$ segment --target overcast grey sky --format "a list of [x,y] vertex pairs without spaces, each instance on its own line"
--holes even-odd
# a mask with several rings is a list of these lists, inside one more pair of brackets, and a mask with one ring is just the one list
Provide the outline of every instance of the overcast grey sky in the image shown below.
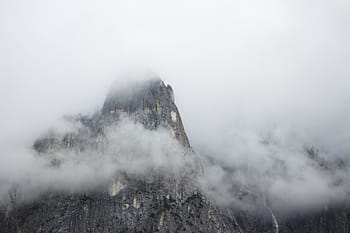
[[124,82],[122,74],[126,70],[140,69],[151,70],[174,87],[176,100],[192,143],[197,150],[204,150],[202,146],[226,155],[235,150],[231,145],[254,144],[248,140],[271,132],[287,147],[297,144],[314,145],[321,149],[326,156],[347,155],[350,149],[349,139],[350,133],[349,117],[350,85],[350,2],[346,0],[185,0],[172,1],[164,0],[131,0],[123,1],[101,0],[97,1],[87,0],[0,0],[0,126],[1,154],[0,163],[5,164],[12,155],[11,148],[31,146],[35,138],[63,114],[87,113],[97,110],[102,104],[109,86],[115,81]]
[[186,126],[194,144],[207,138],[197,138],[196,135],[212,135],[220,132],[219,127],[227,128],[227,124],[257,127],[277,124],[303,131],[315,138],[310,140],[325,140],[330,143],[343,137],[347,138],[349,130],[348,119],[350,56],[350,4],[347,0],[318,1],[286,0],[282,1],[272,0],[263,1],[253,0],[178,1],[150,0],[107,1],[75,0],[50,1],[44,0],[18,1],[2,0],[0,4],[0,78],[2,137],[45,128],[62,114],[91,111],[101,105],[110,84],[124,70],[139,68],[152,70],[173,86]]

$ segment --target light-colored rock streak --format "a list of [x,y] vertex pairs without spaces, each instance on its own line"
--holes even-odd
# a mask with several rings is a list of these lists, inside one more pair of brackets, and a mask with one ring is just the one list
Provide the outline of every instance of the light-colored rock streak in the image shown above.
[[123,184],[119,181],[115,182],[113,182],[111,186],[109,188],[109,195],[112,197],[118,194],[122,189],[126,188],[126,185]]
[[270,211],[272,218],[274,227],[275,233],[279,233],[279,225],[276,217],[273,212],[271,208],[268,207],[268,208]]
[[279,225],[278,221],[271,208],[267,205],[265,195],[263,195],[263,203],[266,209],[270,212],[272,219],[274,231],[274,233],[279,233]]
[[176,122],[177,120],[177,113],[173,111],[171,111],[171,118],[173,122]]

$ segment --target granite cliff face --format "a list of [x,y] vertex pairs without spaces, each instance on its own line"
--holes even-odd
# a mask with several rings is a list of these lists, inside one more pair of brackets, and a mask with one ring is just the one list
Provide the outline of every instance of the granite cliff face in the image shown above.
[[179,112],[174,102],[174,96],[173,91],[170,85],[166,85],[161,81],[156,79],[156,80],[143,83],[138,83],[134,84],[132,89],[118,89],[109,93],[102,109],[102,113],[106,118],[114,120],[122,114],[126,114],[144,125],[147,129],[154,130],[160,126],[169,128],[171,133],[181,142],[184,147],[190,148],[189,141],[185,132]]
[[161,168],[149,171],[147,175],[131,174],[124,172],[118,172],[114,179],[93,190],[71,194],[60,192],[50,192],[43,194],[35,201],[18,205],[13,204],[10,209],[5,209],[0,215],[0,233],[20,232],[24,233],[43,232],[97,232],[101,233],[114,232],[240,232],[238,226],[199,191],[195,178],[201,171],[200,162],[195,158],[183,126],[179,112],[174,102],[174,95],[171,87],[165,85],[159,78],[142,83],[138,83],[127,89],[112,90],[108,95],[101,111],[90,117],[79,116],[68,119],[82,124],[77,132],[58,135],[54,133],[48,135],[35,141],[34,148],[41,156],[45,156],[51,160],[51,166],[60,166],[61,161],[53,156],[57,152],[65,152],[74,151],[78,153],[91,150],[103,152],[107,148],[106,144],[119,142],[106,142],[106,132],[125,118],[141,123],[148,130],[165,129],[184,147],[183,158],[191,161],[177,170],[165,170]]
[[10,190],[11,202],[0,210],[0,233],[30,233],[37,232],[46,233],[50,232],[71,233],[152,232],[228,232],[237,233],[250,232],[259,233],[263,232],[270,233],[286,232],[291,233],[341,233],[350,232],[350,212],[349,205],[327,206],[309,213],[300,212],[287,215],[275,212],[265,204],[256,206],[249,210],[243,210],[228,206],[220,207],[202,193],[196,179],[203,172],[201,163],[192,150],[178,110],[174,102],[174,96],[172,88],[158,79],[135,84],[127,88],[115,88],[109,93],[101,110],[92,116],[74,116],[66,120],[79,124],[78,129],[73,132],[59,133],[50,133],[36,140],[33,146],[38,155],[49,161],[49,166],[60,167],[64,161],[64,157],[56,157],[56,153],[65,154],[72,152],[82,154],[89,150],[102,155],[107,152],[118,158],[118,153],[114,153],[111,143],[118,145],[121,141],[108,139],[108,133],[121,123],[125,119],[142,124],[145,129],[151,131],[162,129],[169,132],[170,136],[180,144],[183,150],[181,155],[185,163],[175,169],[158,167],[142,173],[128,173],[128,168],[116,172],[112,178],[91,189],[83,190],[76,192],[54,191],[47,191],[34,200],[22,203],[16,203],[16,190]]

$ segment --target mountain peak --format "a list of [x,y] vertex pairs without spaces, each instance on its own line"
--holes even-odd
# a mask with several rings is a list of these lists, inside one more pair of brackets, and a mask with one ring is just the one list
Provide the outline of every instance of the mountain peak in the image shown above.
[[169,128],[173,136],[181,142],[183,146],[190,148],[189,141],[185,132],[181,118],[177,107],[174,101],[174,95],[173,90],[170,85],[166,85],[163,81],[158,78],[155,78],[147,81],[133,83],[126,86],[117,86],[111,89],[106,99],[102,108],[102,113],[103,117],[113,120],[117,120],[121,115],[125,115],[136,120],[141,123],[147,128],[152,130],[161,127]]

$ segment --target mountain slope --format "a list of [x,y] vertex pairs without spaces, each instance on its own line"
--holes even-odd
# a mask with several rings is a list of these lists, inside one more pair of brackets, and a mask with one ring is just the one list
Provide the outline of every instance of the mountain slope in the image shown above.
[[[10,202],[0,209],[0,233],[47,233],[51,232],[70,233],[151,232],[203,232],[262,233],[350,233],[350,208],[348,204],[340,204],[332,206],[325,205],[311,212],[297,211],[281,213],[269,207],[265,198],[250,209],[240,209],[230,206],[218,206],[201,191],[197,178],[204,172],[201,163],[192,150],[178,110],[174,102],[173,89],[157,78],[145,82],[135,83],[131,86],[114,88],[108,95],[101,110],[90,116],[73,116],[66,119],[76,127],[66,132],[50,132],[35,141],[33,147],[39,157],[46,160],[50,169],[59,169],[76,157],[77,161],[92,158],[99,160],[108,158],[111,166],[99,166],[98,161],[93,161],[97,166],[97,176],[108,168],[115,169],[111,175],[90,183],[88,178],[83,179],[86,183],[79,183],[80,187],[56,189],[48,188],[34,199],[20,201],[21,192],[15,186],[9,190]],[[330,170],[334,168],[319,158],[313,149],[309,154],[322,168]],[[252,200],[261,198],[258,193],[250,193],[236,186],[240,196],[249,195]],[[79,176],[79,169],[74,175]],[[162,154],[154,157],[154,153]]]
[[219,209],[204,196],[200,193],[194,177],[201,172],[201,166],[193,154],[177,108],[175,104],[172,90],[170,86],[166,86],[160,79],[135,84],[128,89],[118,90],[112,90],[108,95],[101,111],[90,117],[77,116],[70,119],[82,125],[76,133],[66,133],[62,135],[52,134],[39,139],[33,145],[39,156],[47,157],[52,167],[60,167],[65,158],[54,156],[58,153],[82,153],[86,151],[105,152],[111,150],[109,144],[118,144],[118,141],[110,141],[107,136],[109,131],[125,119],[140,123],[148,130],[164,129],[184,147],[182,156],[191,162],[178,169],[157,168],[141,173],[128,173],[127,169],[117,172],[112,180],[101,184],[92,190],[86,190],[69,194],[65,192],[49,191],[32,202],[11,206],[11,210],[5,209],[0,216],[0,233],[6,233],[19,232],[23,233],[44,232],[97,232],[101,233],[114,232],[239,232],[239,227]]

